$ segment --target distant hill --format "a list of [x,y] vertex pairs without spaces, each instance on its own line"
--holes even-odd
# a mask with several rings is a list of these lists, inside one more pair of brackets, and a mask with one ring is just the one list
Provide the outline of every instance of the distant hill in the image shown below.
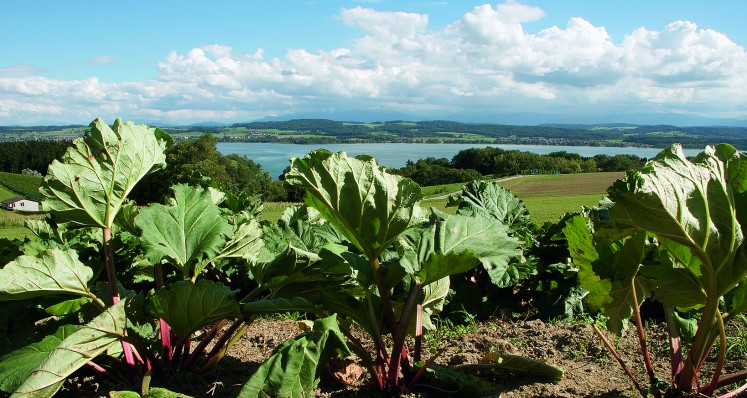
[[478,124],[494,124],[528,126],[547,125],[606,125],[615,124],[638,125],[671,125],[685,127],[708,126],[741,127],[747,127],[747,120],[731,118],[712,118],[672,113],[652,113],[589,115],[565,114],[548,114],[528,112],[510,113],[497,112],[493,113],[447,112],[437,115],[426,115],[387,111],[370,111],[341,111],[307,112],[265,117],[253,121],[261,122],[270,121],[288,121],[298,119],[327,119],[331,120],[362,123],[404,120],[413,122],[433,120],[446,120],[463,123]]
[[[528,124],[519,124],[488,122],[462,122],[451,120],[417,120],[398,113],[376,114],[382,119],[371,119],[375,114],[337,113],[338,118],[333,119],[316,117],[275,120],[282,117],[229,125],[215,121],[197,123],[187,126],[162,126],[164,130],[180,139],[189,139],[205,133],[219,135],[218,140],[252,142],[274,142],[304,144],[324,144],[354,142],[406,142],[508,144],[527,145],[626,146],[663,148],[673,143],[680,143],[687,148],[702,148],[706,145],[729,143],[740,149],[747,148],[747,121],[736,119],[683,119],[679,115],[681,121],[691,121],[693,125],[670,123],[665,123],[671,115],[647,115],[661,123],[641,124],[627,121],[635,116],[604,119],[594,123],[582,123],[572,119],[582,119],[571,116],[562,121]],[[70,139],[82,134],[82,129],[41,132],[44,128],[7,127],[5,132],[0,126],[0,141],[55,139]],[[696,120],[706,125],[697,125]]]
[[221,122],[207,121],[203,122],[202,122],[190,124],[185,127],[225,127],[229,125],[229,124]]
[[301,119],[326,119],[345,122],[362,123],[389,121],[398,120],[419,121],[428,120],[427,118],[419,117],[415,115],[398,112],[388,111],[336,111],[331,112],[308,112],[274,116],[269,116],[254,120],[256,122],[287,121]]

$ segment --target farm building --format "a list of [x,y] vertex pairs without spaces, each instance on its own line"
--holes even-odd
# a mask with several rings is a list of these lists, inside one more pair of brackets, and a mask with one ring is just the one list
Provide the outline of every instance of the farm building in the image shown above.
[[2,201],[1,209],[21,211],[36,212],[40,210],[40,206],[39,202],[27,199],[20,197],[15,197]]

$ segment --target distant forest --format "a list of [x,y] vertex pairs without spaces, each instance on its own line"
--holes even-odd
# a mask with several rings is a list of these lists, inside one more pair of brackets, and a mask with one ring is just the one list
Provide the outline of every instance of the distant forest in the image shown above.
[[[609,146],[629,146],[663,148],[674,143],[681,143],[683,147],[701,149],[707,145],[727,143],[741,149],[747,148],[747,127],[683,127],[668,125],[605,124],[587,125],[549,124],[533,126],[508,125],[479,123],[464,123],[440,120],[412,122],[402,120],[366,123],[337,121],[325,119],[297,119],[286,121],[260,121],[215,127],[207,126],[184,126],[160,127],[178,140],[196,139],[204,133],[213,134],[218,141],[253,142],[275,142],[305,144],[347,143],[370,142],[445,142],[462,143]],[[73,138],[86,128],[82,126],[0,127],[0,141]]]
[[[366,124],[319,119],[296,119],[298,120],[242,123],[232,125],[231,128],[243,128],[250,132],[273,131],[293,131],[318,137],[295,137],[294,142],[298,143],[315,138],[326,138],[333,142],[346,142],[352,140],[368,141],[372,142],[445,140],[455,142],[474,140],[487,140],[491,143],[503,143],[559,145],[622,146],[655,147],[663,148],[674,143],[679,143],[688,148],[697,148],[727,142],[738,148],[747,148],[747,127],[682,127],[667,125],[636,125],[618,124],[596,125],[548,125],[528,126],[489,124],[476,124],[447,121],[424,121],[416,122],[398,121],[376,122]],[[254,135],[248,134],[246,138],[251,141],[281,141],[284,137],[280,134],[270,135]],[[219,127],[210,132],[219,133],[225,131],[225,127]]]

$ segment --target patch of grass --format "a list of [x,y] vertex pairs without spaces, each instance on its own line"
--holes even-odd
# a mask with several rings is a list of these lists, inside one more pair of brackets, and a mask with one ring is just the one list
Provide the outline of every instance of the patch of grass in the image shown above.
[[[558,175],[541,175],[521,176],[509,179],[499,179],[500,185],[509,190],[523,200],[534,222],[540,224],[549,221],[555,221],[566,212],[573,211],[580,211],[583,206],[594,207],[605,194],[608,187],[616,180],[623,177],[623,172],[607,172],[603,173],[589,173]],[[426,198],[420,203],[424,207],[432,207],[451,214],[457,212],[455,207],[446,208],[447,198],[431,199],[460,191],[465,183],[450,184],[426,187],[422,188]],[[260,220],[277,221],[285,209],[292,203],[266,203]]]
[[582,314],[577,314],[570,318],[562,318],[552,319],[548,321],[548,324],[556,324],[568,326],[579,325],[584,325],[595,326],[601,330],[607,330],[606,323],[609,318],[601,314],[597,314],[593,315],[586,313],[580,313]]
[[583,206],[591,207],[596,206],[604,194],[588,194],[586,195],[554,196],[547,196],[527,197],[523,198],[524,203],[528,210],[533,222],[540,225],[546,222],[554,222],[561,216],[567,212],[580,211]]
[[464,323],[456,323],[447,318],[443,318],[436,316],[431,319],[436,327],[435,331],[424,334],[424,339],[429,345],[435,349],[442,348],[447,342],[459,337],[478,332],[478,328],[475,320],[476,316],[465,311],[458,311],[464,318]]
[[431,186],[421,188],[426,198],[436,197],[457,192],[461,192],[462,188],[466,183],[453,183],[455,184],[450,184]]
[[0,185],[0,201],[1,201],[15,197],[19,196],[19,195],[11,191],[6,188],[1,184]]
[[283,320],[300,321],[307,320],[306,313],[302,312],[287,312],[283,313],[264,315],[260,317],[270,320]]
[[0,238],[15,239],[15,238],[22,239],[26,237],[33,238],[34,236],[29,229],[25,227],[26,220],[33,219],[43,219],[46,215],[42,213],[23,213],[4,210],[0,208]]
[[18,193],[14,196],[24,196],[27,198],[38,201],[41,200],[41,194],[39,193],[39,189],[42,183],[43,179],[42,177],[28,175],[0,172],[0,185],[4,185],[6,189]]
[[23,239],[27,237],[32,239],[34,235],[33,236],[32,231],[25,227],[15,227],[11,226],[9,227],[0,227],[0,238],[13,239]]
[[277,222],[281,217],[286,208],[292,205],[299,205],[302,203],[282,202],[263,202],[263,210],[260,215],[259,219],[263,221]]
[[24,213],[11,211],[0,209],[0,226],[23,226],[26,220],[31,219],[41,219],[46,216],[42,213]]
[[[735,327],[736,332],[728,334],[726,339],[727,353],[727,357],[734,359],[738,359],[747,357],[747,329],[741,327]],[[740,321],[745,325],[747,325],[747,319],[741,314]]]
[[[541,175],[523,176],[499,181],[500,185],[508,189],[522,200],[529,211],[533,221],[538,224],[555,221],[566,212],[580,211],[583,206],[591,207],[596,206],[606,193],[607,188],[616,180],[623,177],[623,173],[619,172],[612,173],[591,173],[556,175]],[[461,190],[463,183],[422,188],[426,193],[426,197],[436,197]],[[447,199],[439,199],[431,200],[425,199],[421,204],[426,207],[433,207],[452,214],[457,210],[454,208],[446,208]]]

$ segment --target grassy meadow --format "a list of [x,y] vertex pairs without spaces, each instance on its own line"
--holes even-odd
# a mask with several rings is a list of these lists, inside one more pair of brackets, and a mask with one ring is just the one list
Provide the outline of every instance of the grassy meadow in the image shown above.
[[[584,206],[595,206],[606,193],[607,188],[616,180],[624,176],[623,172],[607,172],[603,173],[590,173],[555,175],[525,175],[506,178],[498,180],[500,185],[510,190],[523,201],[529,211],[533,221],[538,224],[556,220],[566,212],[579,210]],[[423,188],[427,198],[421,204],[454,213],[455,209],[445,207],[448,199],[441,196],[451,193],[460,192],[462,184],[451,184],[441,186],[427,187]]]
[[6,188],[5,186],[0,183],[0,201],[4,201],[4,200],[19,196],[19,195]]
[[[511,177],[499,180],[500,185],[510,190],[516,195],[523,200],[531,215],[534,222],[540,224],[549,221],[554,221],[566,212],[579,210],[584,206],[595,206],[605,194],[608,187],[616,180],[623,177],[624,173],[620,172],[590,173],[559,175],[530,175]],[[422,202],[422,206],[433,207],[451,213],[455,212],[456,208],[446,208],[449,194],[460,193],[463,183],[423,187],[425,198]],[[293,203],[265,203],[261,219],[275,221],[280,218],[284,209]]]
[[553,221],[566,212],[580,210],[582,206],[595,206],[606,193],[607,188],[616,180],[624,176],[623,172],[608,172],[606,173],[591,173],[556,175],[539,175],[527,176],[502,182],[502,186],[510,190],[516,195],[523,200],[534,222],[540,224],[549,221]]

